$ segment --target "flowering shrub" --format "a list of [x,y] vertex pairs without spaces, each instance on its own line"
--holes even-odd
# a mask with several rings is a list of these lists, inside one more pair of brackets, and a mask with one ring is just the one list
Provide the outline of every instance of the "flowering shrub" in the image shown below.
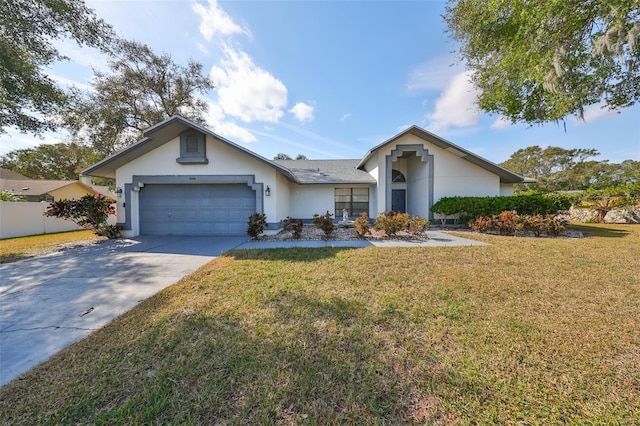
[[494,219],[491,217],[480,217],[468,223],[470,228],[477,232],[481,233],[485,233],[489,230],[493,228],[493,223]]
[[83,228],[93,230],[96,235],[103,236],[112,239],[120,237],[120,227],[113,225],[109,225],[107,222],[109,215],[113,215],[116,211],[113,206],[116,202],[114,199],[98,194],[96,195],[86,195],[78,199],[66,199],[54,201],[43,214],[48,217],[56,217],[70,220]]
[[543,216],[539,215],[533,215],[528,217],[528,229],[533,232],[536,237],[539,237],[541,233],[546,232],[547,222]]
[[543,233],[550,236],[557,236],[565,229],[566,221],[562,219],[559,215],[519,215],[511,211],[506,211],[498,215],[489,217],[481,217],[469,222],[469,227],[475,231],[480,233],[493,232],[497,232],[502,235],[518,235],[524,232],[532,232],[535,236],[539,236]]

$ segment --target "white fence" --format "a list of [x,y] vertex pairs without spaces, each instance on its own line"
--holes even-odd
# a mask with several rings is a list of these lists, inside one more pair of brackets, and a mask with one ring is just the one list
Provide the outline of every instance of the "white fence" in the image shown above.
[[[57,218],[47,217],[43,215],[49,206],[49,202],[14,202],[0,201],[0,238],[7,238],[50,233],[64,232],[83,229],[71,221]],[[117,218],[113,216],[107,221],[111,224],[115,224]]]

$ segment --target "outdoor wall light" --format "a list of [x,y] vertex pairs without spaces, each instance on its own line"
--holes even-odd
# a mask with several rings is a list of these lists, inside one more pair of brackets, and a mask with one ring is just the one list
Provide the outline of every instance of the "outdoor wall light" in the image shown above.
[[123,192],[122,188],[118,187],[115,190],[116,195],[117,193],[117,197],[121,197],[122,196],[122,192]]
[[271,195],[271,191],[269,186],[267,184],[267,186],[265,190],[265,196],[269,196]]

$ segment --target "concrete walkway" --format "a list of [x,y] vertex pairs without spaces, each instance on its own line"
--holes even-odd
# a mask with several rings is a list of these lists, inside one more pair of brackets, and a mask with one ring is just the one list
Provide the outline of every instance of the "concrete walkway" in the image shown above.
[[424,247],[459,246],[482,246],[487,244],[482,242],[463,238],[455,236],[439,231],[427,231],[428,240],[355,240],[329,240],[325,241],[311,240],[262,241],[248,241],[236,248],[239,249],[289,248],[294,247],[307,248],[330,247]]
[[250,249],[308,247],[420,247],[485,245],[480,242],[461,238],[437,231],[428,231],[428,241],[372,241],[362,240],[336,241],[269,241],[247,242],[247,237],[138,237],[134,239],[114,240],[86,247],[77,248],[7,264],[0,265],[0,387],[66,347],[104,325],[117,316],[135,307],[138,303],[193,272],[214,258],[232,249]]

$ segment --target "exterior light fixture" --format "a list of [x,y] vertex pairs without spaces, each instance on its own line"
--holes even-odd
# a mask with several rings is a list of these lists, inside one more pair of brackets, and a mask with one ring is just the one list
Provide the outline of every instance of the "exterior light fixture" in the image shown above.
[[265,196],[270,196],[271,194],[271,190],[269,186],[267,185],[266,189],[265,190]]
[[117,197],[121,197],[123,192],[122,188],[118,187],[115,190],[116,195],[117,193]]

